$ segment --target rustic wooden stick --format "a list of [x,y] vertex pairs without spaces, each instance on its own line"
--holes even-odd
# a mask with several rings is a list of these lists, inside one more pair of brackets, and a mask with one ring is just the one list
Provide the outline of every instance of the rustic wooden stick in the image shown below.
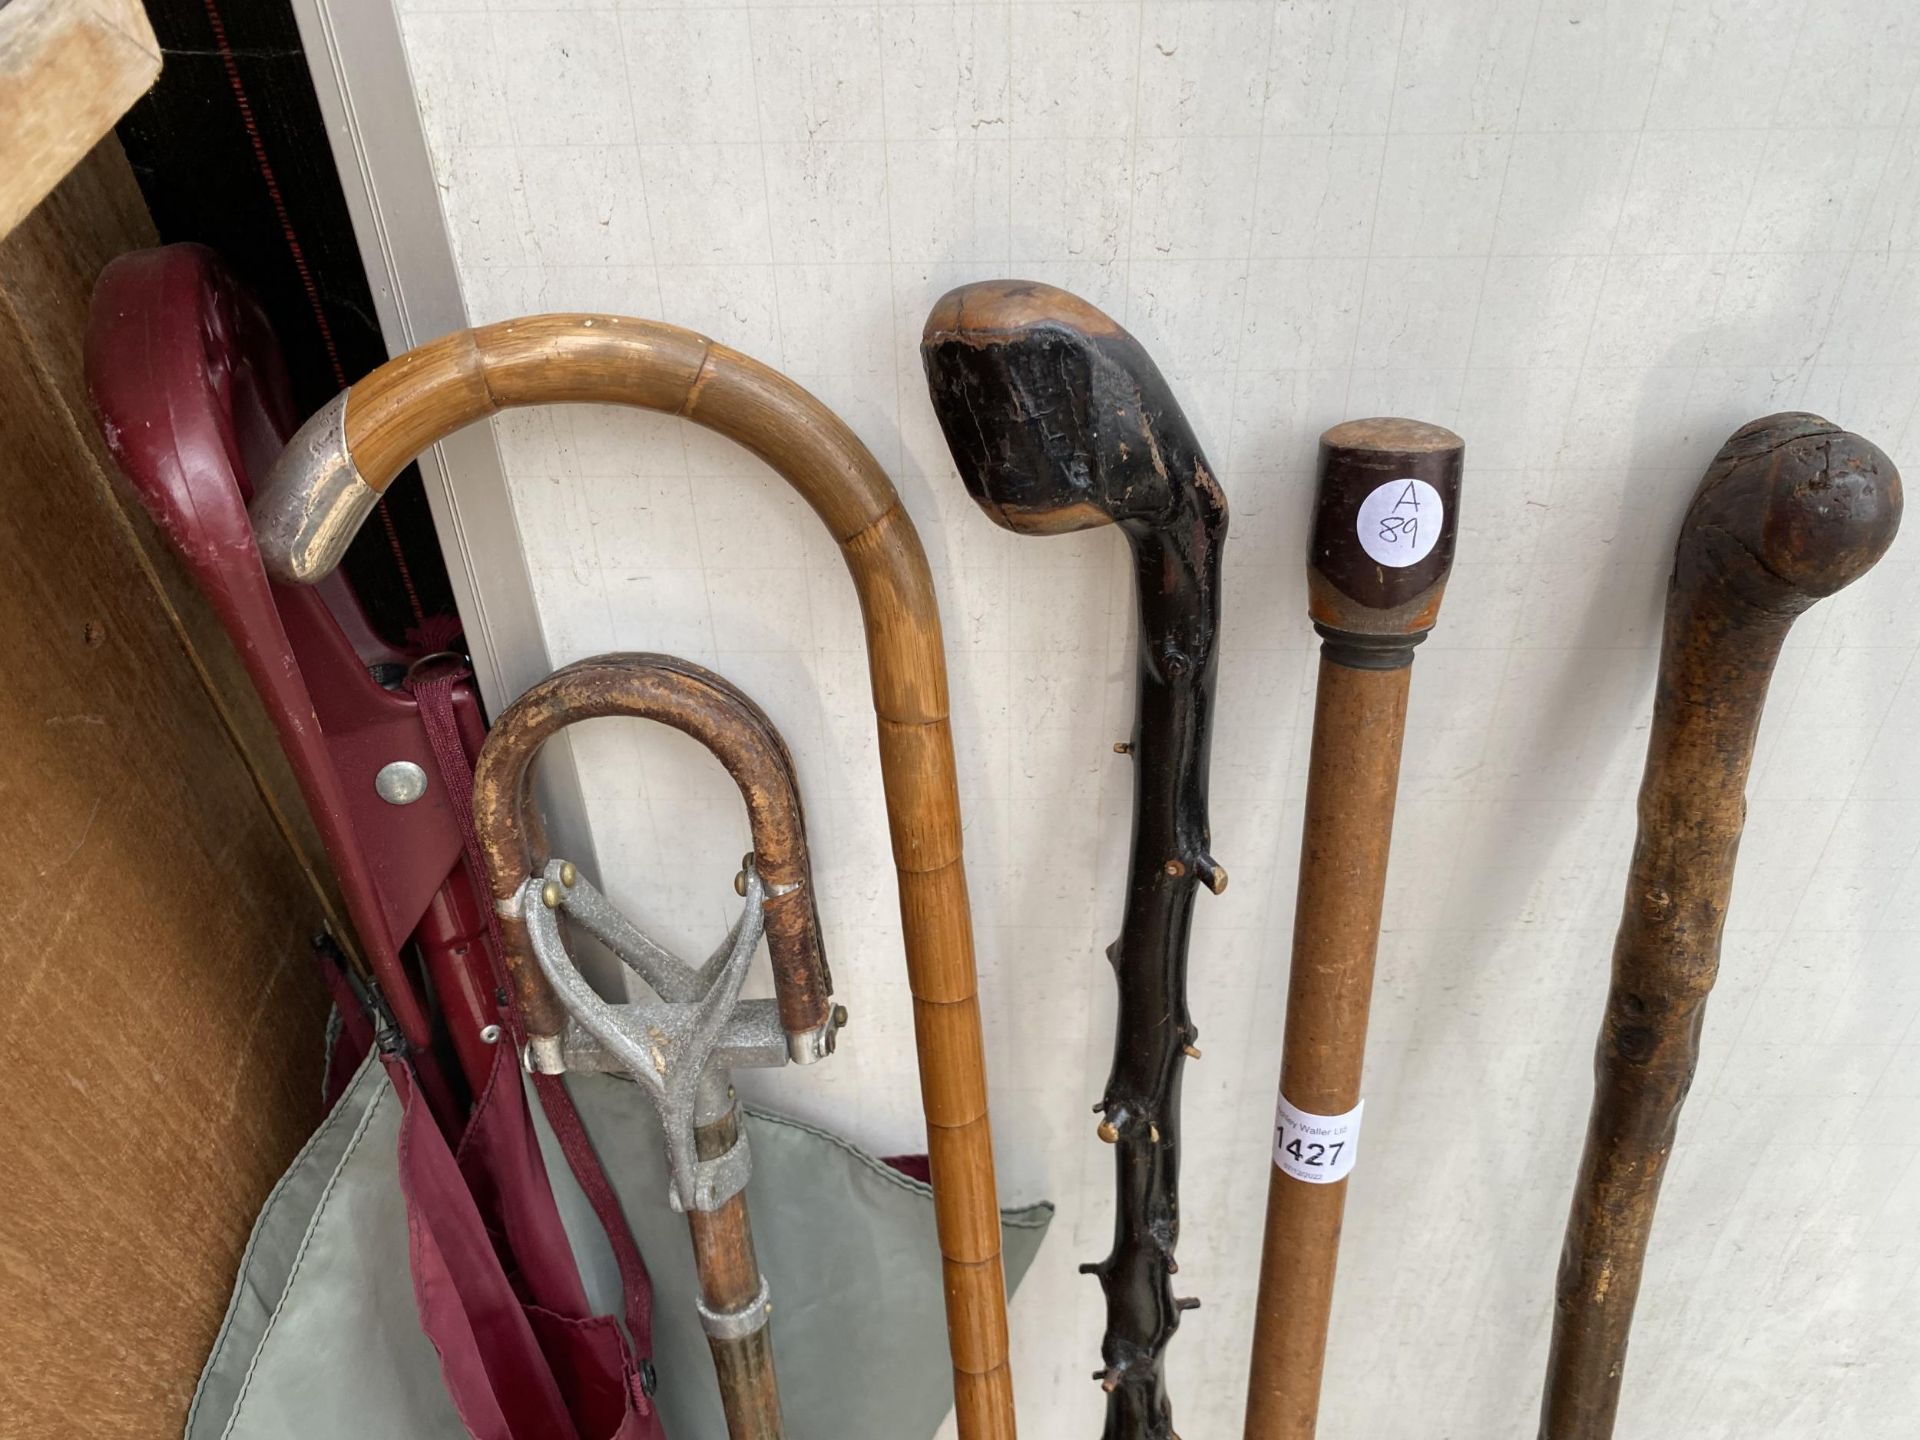
[[1322,640],[1276,1125],[1244,1432],[1248,1440],[1307,1440],[1315,1433],[1348,1171],[1357,1147],[1362,1066],[1414,649],[1435,622],[1452,560],[1464,446],[1442,427],[1401,419],[1370,419],[1338,425],[1320,440],[1320,477],[1308,570],[1310,614]]
[[1770,677],[1795,617],[1868,571],[1893,540],[1901,515],[1901,489],[1895,466],[1875,446],[1817,416],[1789,412],[1754,421],[1733,434],[1705,472],[1682,527],[1667,596],[1664,637],[1648,756],[1638,803],[1639,827],[1613,959],[1613,978],[1597,1051],[1595,1097],[1559,1270],[1552,1344],[1539,1434],[1543,1440],[1606,1440],[1613,1432],[1629,1335],[1658,1192],[1697,1062],[1705,1002],[1714,982],[1745,807],[1745,785]]
[[1133,548],[1140,608],[1139,695],[1134,738],[1135,818],[1126,907],[1119,938],[1108,950],[1120,994],[1114,1060],[1101,1103],[1100,1137],[1116,1146],[1118,1200],[1113,1249],[1105,1260],[1081,1268],[1099,1277],[1109,1310],[1099,1379],[1108,1393],[1107,1440],[1167,1440],[1173,1429],[1160,1361],[1182,1313],[1199,1302],[1175,1298],[1170,1281],[1178,1232],[1179,1098],[1183,1060],[1198,1055],[1185,992],[1187,948],[1196,886],[1224,890],[1227,874],[1208,853],[1207,778],[1212,695],[1220,614],[1220,556],[1228,524],[1226,501],[1165,381],[1139,344],[1104,314],[1064,291],[1005,280],[962,287],[940,301],[926,323],[922,351],[934,406],[968,491],[994,520],[1019,533],[1049,534],[1117,523]]
[[[531,317],[454,333],[392,360],[347,390],[301,429],[259,493],[252,510],[264,562],[283,581],[311,584],[330,571],[386,486],[412,456],[470,422],[509,407],[568,402],[622,404],[684,416],[736,441],[774,468],[807,500],[837,541],[860,596],[915,1015],[960,1434],[964,1440],[1011,1440],[1015,1432],[999,1223],[940,621],[924,552],[887,476],[843,421],[787,377],[691,331],[642,319],[574,314]],[[530,1029],[556,1035],[562,1016],[529,1007]]]

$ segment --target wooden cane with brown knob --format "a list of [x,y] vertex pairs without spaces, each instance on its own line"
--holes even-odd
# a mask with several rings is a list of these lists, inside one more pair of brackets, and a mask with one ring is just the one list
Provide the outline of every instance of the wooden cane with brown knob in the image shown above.
[[1698,1059],[1705,1002],[1714,982],[1745,807],[1745,785],[1769,682],[1788,631],[1798,615],[1867,572],[1894,539],[1902,508],[1896,468],[1877,447],[1815,415],[1788,412],[1752,422],[1731,436],[1707,469],[1682,526],[1669,586],[1652,729],[1638,808],[1639,826],[1613,958],[1612,982],[1597,1050],[1595,1095],[1558,1277],[1551,1351],[1539,1434],[1543,1440],[1604,1440],[1613,1434],[1629,1335],[1659,1188]]
[[[962,1440],[1011,1440],[1015,1432],[1000,1234],[958,796],[939,615],[924,551],[888,477],[844,422],[787,377],[696,333],[662,323],[616,316],[568,314],[529,317],[454,333],[393,359],[335,398],[295,436],[250,507],[262,557],[271,574],[290,583],[314,583],[332,569],[392,478],[418,453],[459,428],[505,408],[554,403],[619,404],[680,415],[740,443],[791,483],[834,535],[861,601],[915,1019],[959,1429]],[[518,964],[514,976],[534,1046],[561,1034],[565,1016],[533,966]]]
[[1414,650],[1435,621],[1452,561],[1464,446],[1445,428],[1400,418],[1343,423],[1323,435],[1308,571],[1310,616],[1322,639],[1278,1105],[1245,1426],[1247,1440],[1307,1440],[1315,1431],[1346,1186],[1358,1140],[1363,1056]]

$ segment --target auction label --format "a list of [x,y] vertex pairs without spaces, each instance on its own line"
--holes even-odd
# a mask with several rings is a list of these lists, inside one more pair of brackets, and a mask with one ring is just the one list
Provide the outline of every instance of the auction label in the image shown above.
[[1289,1175],[1306,1183],[1329,1184],[1345,1179],[1354,1167],[1364,1101],[1340,1116],[1315,1115],[1293,1106],[1282,1093],[1278,1098],[1273,1159],[1276,1166]]
[[1356,523],[1357,536],[1365,552],[1379,564],[1401,569],[1421,561],[1434,549],[1442,531],[1445,505],[1438,491],[1430,483],[1413,477],[1388,481],[1372,490],[1360,505]]

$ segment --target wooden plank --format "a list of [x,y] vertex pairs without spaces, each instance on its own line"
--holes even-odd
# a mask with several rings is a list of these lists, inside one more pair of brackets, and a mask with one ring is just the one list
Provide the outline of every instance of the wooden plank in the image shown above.
[[10,860],[0,877],[0,1026],[11,1040],[0,1054],[0,1166],[9,1190],[0,1212],[0,1351],[0,1409],[8,1436],[177,1436],[258,1205],[317,1120],[323,995],[305,948],[324,911],[234,729],[189,651],[195,629],[156,585],[157,562],[117,504],[76,383],[77,329],[94,272],[109,254],[150,239],[124,161],[110,141],[0,249],[0,648],[0,842]]
[[160,50],[139,0],[7,0],[0,4],[0,237],[6,236],[63,177],[83,159],[160,74]]

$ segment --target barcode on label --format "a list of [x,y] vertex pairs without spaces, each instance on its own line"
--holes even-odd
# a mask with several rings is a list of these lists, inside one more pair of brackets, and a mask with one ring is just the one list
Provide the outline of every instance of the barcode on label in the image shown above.
[[1354,1166],[1364,1100],[1342,1115],[1326,1116],[1304,1111],[1291,1104],[1282,1093],[1277,1100],[1273,1163],[1287,1174],[1306,1183],[1329,1184],[1345,1179]]

